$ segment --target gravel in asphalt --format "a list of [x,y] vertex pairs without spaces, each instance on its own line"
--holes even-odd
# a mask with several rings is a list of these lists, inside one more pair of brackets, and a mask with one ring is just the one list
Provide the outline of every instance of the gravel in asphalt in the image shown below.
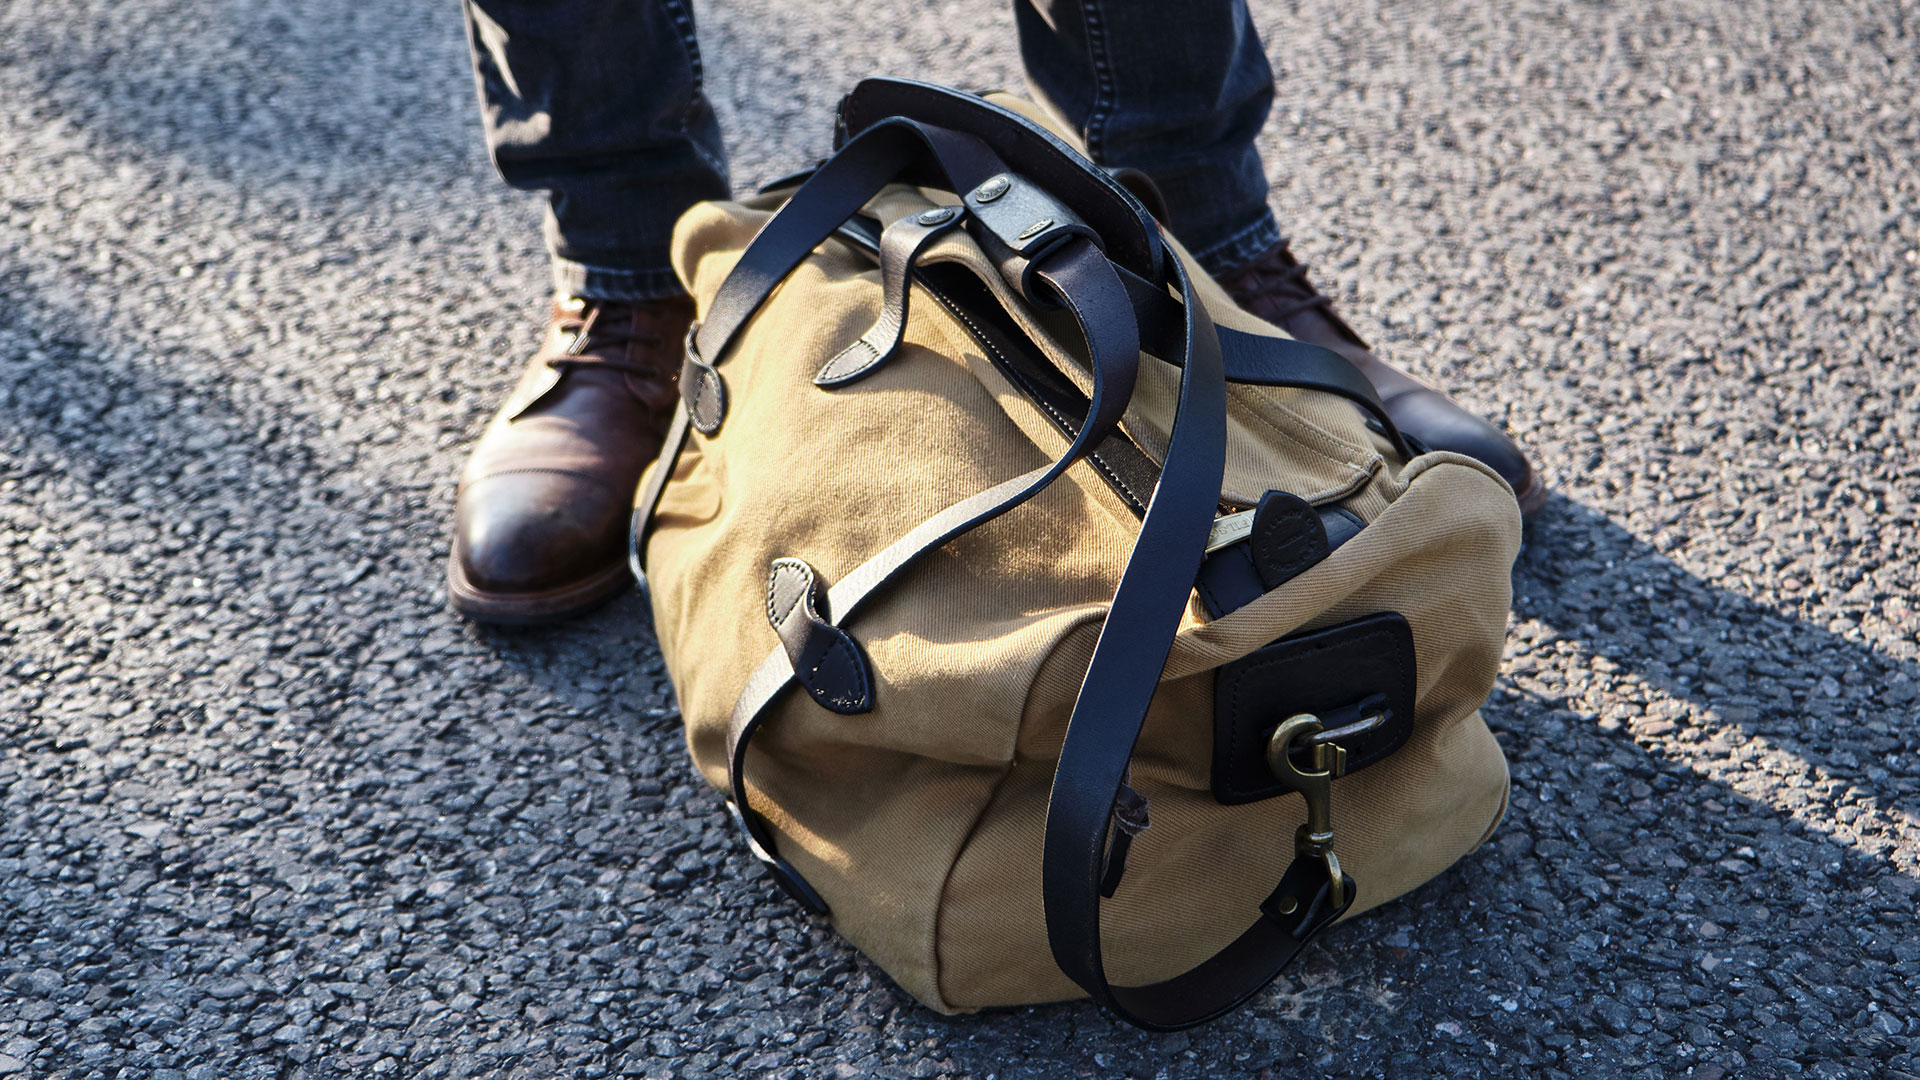
[[[1504,421],[1528,443],[1556,491],[1516,569],[1512,646],[1487,716],[1513,759],[1513,810],[1491,844],[1436,881],[1332,934],[1243,1013],[1190,1034],[1144,1035],[1080,1004],[946,1018],[927,1012],[746,865],[716,797],[692,773],[642,604],[632,596],[557,630],[506,632],[465,625],[442,606],[444,536],[462,455],[536,341],[546,299],[535,203],[501,186],[484,161],[455,5],[8,0],[0,12],[0,1077],[978,1077],[1909,1077],[1920,1075],[1920,756],[1919,417],[1913,313],[1920,298],[1920,10],[1910,2],[1443,0],[1428,4],[1256,3],[1281,92],[1262,147],[1295,248],[1383,354]],[[862,73],[895,71],[970,86],[1020,85],[1009,13],[998,5],[743,1],[701,9],[709,72],[743,187],[821,154],[834,100]]]

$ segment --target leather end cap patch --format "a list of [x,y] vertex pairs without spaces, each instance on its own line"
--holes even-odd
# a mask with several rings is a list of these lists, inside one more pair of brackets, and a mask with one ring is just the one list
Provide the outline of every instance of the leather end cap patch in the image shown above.
[[692,425],[705,436],[712,437],[717,433],[725,416],[727,405],[727,392],[724,382],[716,369],[689,352],[683,362],[680,380],[681,393],[688,410]]
[[779,636],[797,680],[817,703],[835,713],[850,715],[868,712],[873,708],[873,685],[866,655],[846,631],[828,622],[827,590],[811,567],[800,559],[779,558],[771,566],[766,603],[767,619]]
[[876,370],[890,358],[893,348],[883,350],[863,336],[827,362],[814,376],[813,383],[823,388],[834,388],[856,382]]
[[1354,773],[1392,754],[1412,733],[1417,682],[1415,649],[1410,625],[1398,614],[1384,611],[1335,626],[1291,635],[1224,666],[1216,671],[1212,787],[1216,800],[1228,806],[1289,794],[1293,789],[1273,774],[1265,759],[1267,740],[1281,720],[1298,713],[1314,713],[1332,730],[1361,720],[1373,713],[1383,717],[1382,722],[1340,742],[1346,752],[1346,774]]
[[1327,557],[1330,547],[1326,530],[1315,508],[1298,497],[1282,491],[1268,491],[1260,501],[1253,520],[1250,546],[1256,570],[1267,590],[1275,588]]

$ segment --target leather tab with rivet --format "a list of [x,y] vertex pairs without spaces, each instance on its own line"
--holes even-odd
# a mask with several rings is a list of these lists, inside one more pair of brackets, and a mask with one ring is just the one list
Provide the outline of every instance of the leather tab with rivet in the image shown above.
[[1327,557],[1330,552],[1328,532],[1315,508],[1297,496],[1278,490],[1267,492],[1260,501],[1252,522],[1250,550],[1256,570],[1266,590],[1274,589]]
[[814,700],[823,707],[840,714],[861,714],[873,709],[872,681],[866,656],[849,634],[829,622],[826,587],[807,563],[796,558],[778,558],[772,563],[766,599],[767,618],[780,638],[796,678]]
[[1005,255],[997,260],[1009,282],[1024,297],[1052,308],[1059,301],[1037,285],[1031,269],[1072,237],[1084,237],[1104,250],[1104,240],[1060,200],[1016,173],[1002,171],[976,186],[962,197],[973,220],[982,227],[974,233],[992,255]]

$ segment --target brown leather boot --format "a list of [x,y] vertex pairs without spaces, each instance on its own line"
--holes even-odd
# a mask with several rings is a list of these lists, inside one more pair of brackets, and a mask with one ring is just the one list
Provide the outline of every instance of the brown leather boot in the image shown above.
[[623,592],[632,581],[626,562],[627,536],[636,484],[645,466],[658,455],[678,397],[677,379],[693,305],[687,298],[634,303],[571,299],[556,301],[545,342],[473,450],[459,483],[447,589],[452,607],[468,617],[489,622],[525,624],[553,621],[583,612]]
[[1514,489],[1523,517],[1534,515],[1546,501],[1547,491],[1518,445],[1497,426],[1466,411],[1447,396],[1378,359],[1366,343],[1334,312],[1330,300],[1315,288],[1283,239],[1247,267],[1218,277],[1219,284],[1246,310],[1276,325],[1295,338],[1335,350],[1348,357],[1375,387],[1396,427],[1430,448],[1458,452],[1490,465]]

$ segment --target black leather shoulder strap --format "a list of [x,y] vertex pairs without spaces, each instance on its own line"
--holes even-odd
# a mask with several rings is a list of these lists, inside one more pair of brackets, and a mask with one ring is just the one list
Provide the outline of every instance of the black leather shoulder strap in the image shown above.
[[[1216,333],[1182,266],[1174,264],[1186,315],[1184,360],[1178,408],[1161,477],[1096,646],[1066,733],[1049,802],[1043,857],[1043,895],[1049,939],[1057,964],[1089,994],[1127,1020],[1153,1030],[1173,1030],[1204,1022],[1235,1007],[1270,982],[1304,944],[1345,910],[1345,905],[1267,903],[1257,921],[1226,949],[1187,973],[1146,987],[1115,987],[1105,977],[1099,917],[1103,871],[1114,807],[1200,563],[1223,473],[1225,446],[1225,375]],[[1269,901],[1314,895],[1316,865],[1296,858]]]

